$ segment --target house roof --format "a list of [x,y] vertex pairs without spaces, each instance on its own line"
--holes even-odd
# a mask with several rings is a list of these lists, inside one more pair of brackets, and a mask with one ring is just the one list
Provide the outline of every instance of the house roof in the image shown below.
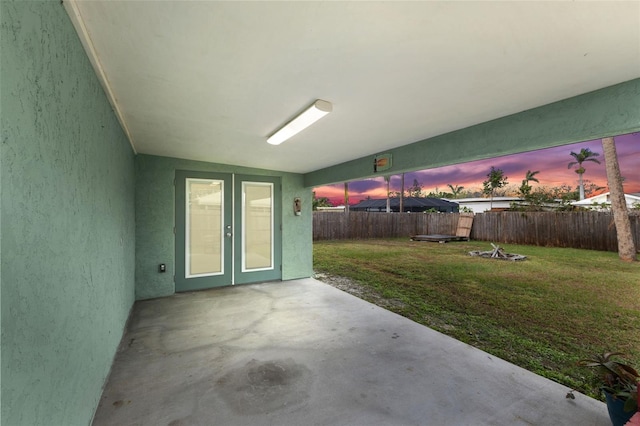
[[[572,202],[571,205],[578,206],[590,206],[596,203],[610,203],[610,191],[605,193],[600,194],[578,201]],[[629,194],[625,194],[625,198],[628,204],[630,202],[640,202],[640,193],[631,193]]]
[[[442,199],[426,197],[405,197],[403,201],[403,208],[423,208],[427,209],[431,208],[444,207],[449,208],[457,206],[457,203]],[[386,208],[387,198],[382,199],[372,199],[364,200],[355,205],[351,206],[351,208],[373,209],[382,209]],[[389,199],[390,201],[390,207],[395,208],[399,208],[400,199],[397,197],[393,197]]]
[[[100,1],[65,0],[64,4],[136,152],[290,172],[307,173],[562,100],[640,77],[640,2],[338,2]],[[265,138],[318,98],[333,103],[333,113],[278,147],[267,144]],[[497,150],[489,144],[482,149]]]
[[458,204],[479,203],[488,203],[505,202],[522,201],[522,198],[518,197],[493,197],[493,199],[489,198],[477,197],[472,198],[466,198],[454,199]]

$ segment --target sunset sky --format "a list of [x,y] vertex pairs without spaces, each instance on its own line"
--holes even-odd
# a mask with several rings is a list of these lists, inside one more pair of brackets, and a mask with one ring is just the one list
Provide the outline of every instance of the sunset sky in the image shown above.
[[[503,170],[508,179],[509,186],[519,186],[528,170],[539,171],[536,177],[541,183],[530,182],[534,188],[540,185],[551,187],[566,184],[576,188],[578,184],[578,177],[573,168],[569,170],[567,166],[573,159],[569,152],[578,152],[584,147],[600,154],[597,158],[602,164],[590,162],[582,163],[586,170],[583,179],[607,187],[603,152],[600,139],[557,147],[437,168],[405,173],[405,189],[412,185],[414,179],[418,180],[426,194],[431,191],[451,192],[447,184],[463,186],[467,190],[480,190],[492,166]],[[624,188],[626,193],[640,193],[640,132],[615,137],[618,158],[622,175],[625,179]],[[386,184],[383,177],[358,181],[349,182],[349,204],[356,204],[369,196],[373,198],[386,198]],[[317,197],[327,197],[336,206],[344,203],[344,183],[314,188]],[[400,191],[400,174],[391,177],[391,191]]]

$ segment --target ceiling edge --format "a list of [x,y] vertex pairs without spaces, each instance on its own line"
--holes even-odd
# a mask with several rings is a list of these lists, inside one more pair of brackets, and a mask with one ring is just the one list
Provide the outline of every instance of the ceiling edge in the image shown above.
[[90,36],[88,32],[77,4],[77,0],[64,0],[63,5],[78,35],[81,42],[108,99],[113,108],[119,122],[130,144],[134,154],[138,154],[131,135],[123,116],[97,54]]
[[372,164],[376,153],[310,172],[304,174],[304,187],[311,187],[371,178],[445,166],[598,139],[640,131],[640,77],[631,80],[520,112],[384,151],[394,156],[392,169],[376,175]]

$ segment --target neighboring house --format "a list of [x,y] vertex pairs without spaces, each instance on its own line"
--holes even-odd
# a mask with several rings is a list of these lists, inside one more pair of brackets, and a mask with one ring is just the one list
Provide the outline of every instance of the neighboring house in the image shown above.
[[458,203],[460,211],[464,211],[464,208],[470,209],[474,213],[481,213],[492,210],[505,210],[510,208],[512,203],[522,201],[522,199],[517,197],[494,197],[492,203],[490,198],[471,198],[455,199],[455,202]]
[[[454,212],[458,212],[458,204],[444,199],[424,197],[405,197],[403,201],[403,212],[417,212],[434,211],[446,213]],[[385,197],[384,199],[372,199],[364,200],[357,204],[350,207],[350,211],[383,212],[386,212],[387,200]],[[389,199],[390,208],[391,212],[400,212],[400,199],[396,197]]]
[[[610,192],[606,192],[601,194],[578,201],[572,202],[571,205],[592,210],[606,210],[610,209],[611,203]],[[628,209],[639,208],[640,206],[640,193],[632,193],[630,194],[625,194],[626,205]]]

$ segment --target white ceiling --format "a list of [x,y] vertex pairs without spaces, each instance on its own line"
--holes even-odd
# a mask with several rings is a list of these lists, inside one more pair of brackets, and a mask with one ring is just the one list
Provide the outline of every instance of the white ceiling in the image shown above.
[[[640,2],[348,2],[86,1],[64,0],[101,76],[101,72],[136,152],[284,171],[305,173],[622,82],[640,77]],[[270,134],[317,98],[333,103],[333,112],[311,127],[277,147],[265,143]]]

